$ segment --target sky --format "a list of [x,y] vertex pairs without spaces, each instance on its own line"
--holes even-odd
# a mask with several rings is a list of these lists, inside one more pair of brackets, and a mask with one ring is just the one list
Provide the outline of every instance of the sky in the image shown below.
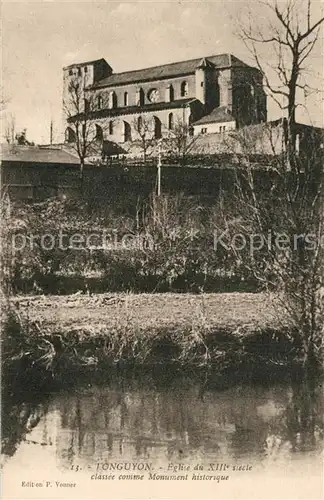
[[[6,103],[5,110],[1,112],[1,124],[10,114],[15,117],[17,131],[27,128],[27,138],[38,144],[49,142],[51,118],[54,123],[54,138],[60,141],[62,96],[62,68],[68,64],[104,57],[116,72],[125,71],[220,53],[231,53],[248,63],[253,62],[248,51],[240,39],[234,35],[234,19],[240,19],[240,9],[254,5],[254,0],[174,1],[170,2],[156,1],[117,2],[111,1],[25,1],[17,2],[2,0],[2,87]],[[303,122],[323,127],[323,101],[318,94],[313,94],[304,107],[299,108],[297,118]],[[323,34],[308,62],[312,73],[309,81],[317,88],[323,84]],[[269,119],[278,118],[281,113],[269,99],[268,107]],[[314,0],[316,15],[322,2]],[[259,13],[261,23],[263,14]]]

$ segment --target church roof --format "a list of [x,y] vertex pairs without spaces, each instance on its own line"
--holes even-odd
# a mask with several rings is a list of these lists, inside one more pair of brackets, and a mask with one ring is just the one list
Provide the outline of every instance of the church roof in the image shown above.
[[202,58],[194,59],[162,65],[138,70],[119,73],[115,73],[97,82],[94,86],[94,88],[98,88],[137,83],[135,82],[151,81],[185,75],[194,74],[198,66],[204,61],[208,67],[224,68],[233,67],[250,67],[246,64],[231,54],[220,54]]
[[69,69],[75,67],[79,67],[88,65],[92,64],[94,65],[100,63],[105,63],[107,66],[108,64],[104,58],[100,58],[100,59],[86,61],[81,63],[74,63],[67,66],[62,69]]
[[193,123],[193,125],[201,125],[211,123],[231,122],[235,121],[235,118],[230,114],[225,106],[221,106],[223,107],[217,107],[212,110],[209,114],[205,116]]

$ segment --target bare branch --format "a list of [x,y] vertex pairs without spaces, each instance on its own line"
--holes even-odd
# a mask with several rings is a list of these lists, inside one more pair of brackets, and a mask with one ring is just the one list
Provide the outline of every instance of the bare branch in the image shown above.
[[[253,14],[249,11],[247,19],[240,19],[240,36],[246,46],[251,53],[257,65],[263,76],[265,86],[271,97],[281,110],[285,111],[287,122],[286,147],[288,154],[292,153],[292,162],[294,158],[295,139],[296,131],[296,110],[299,104],[297,90],[302,89],[306,100],[312,91],[301,79],[306,72],[304,65],[306,61],[311,54],[319,37],[319,28],[324,20],[323,16],[316,21],[312,21],[311,10],[312,0],[307,0],[307,10],[303,18],[300,12],[300,5],[294,0],[289,0],[285,3],[277,1],[266,1],[258,2],[258,5],[265,6],[270,10],[270,16],[264,17],[266,25],[261,27],[258,19],[253,19]],[[276,56],[276,63],[269,63],[266,56],[262,57],[262,46],[269,47]]]
[[298,38],[299,42],[303,40],[313,33],[316,29],[317,28],[324,22],[324,17],[323,17],[318,21],[311,27],[307,30],[301,35],[300,34]]

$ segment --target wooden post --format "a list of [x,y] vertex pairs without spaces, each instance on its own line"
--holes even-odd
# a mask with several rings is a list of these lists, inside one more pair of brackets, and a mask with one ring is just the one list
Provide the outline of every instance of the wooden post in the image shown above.
[[161,142],[159,142],[158,154],[157,173],[157,196],[159,197],[161,193]]
[[53,121],[51,118],[50,127],[50,145],[54,144],[53,143]]

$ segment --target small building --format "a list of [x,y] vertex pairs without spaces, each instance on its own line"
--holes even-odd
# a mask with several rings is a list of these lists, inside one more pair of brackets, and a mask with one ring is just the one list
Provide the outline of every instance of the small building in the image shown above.
[[[218,110],[214,110],[210,115],[201,119],[193,124],[194,132],[192,153],[201,154],[211,158],[214,154],[215,162],[218,154],[226,154],[234,157],[241,156],[257,155],[262,165],[269,158],[287,154],[286,148],[287,136],[287,123],[286,119],[273,120],[265,123],[255,124],[239,128],[236,128],[234,118],[224,110],[220,113]],[[295,142],[295,151],[300,160],[304,160],[311,161],[312,158],[317,157],[324,154],[324,129],[303,124],[297,123],[294,130]]]
[[236,120],[231,113],[230,109],[224,106],[220,107],[214,108],[211,112],[195,122],[193,124],[194,135],[205,134],[219,133],[223,133],[227,131],[236,129]]
[[40,201],[47,198],[75,192],[79,189],[80,166],[78,157],[60,148],[42,148],[35,146],[25,146],[13,144],[1,144],[1,188],[3,193],[7,193],[9,197],[16,200],[33,201],[37,200]]

